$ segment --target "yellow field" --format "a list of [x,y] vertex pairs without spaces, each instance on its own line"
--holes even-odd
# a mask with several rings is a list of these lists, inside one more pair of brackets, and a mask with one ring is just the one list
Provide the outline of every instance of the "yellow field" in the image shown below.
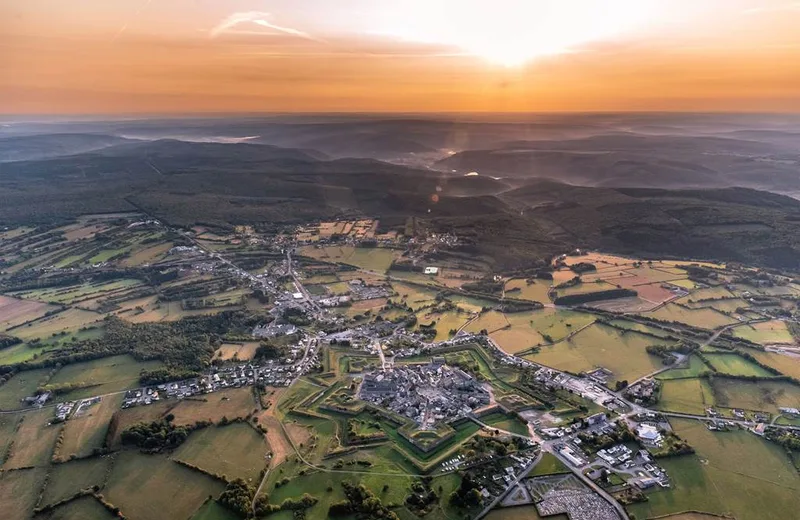
[[254,341],[255,342],[233,343],[223,343],[215,353],[215,357],[224,360],[229,360],[235,358],[242,361],[252,359],[256,350],[260,344],[260,342]]
[[685,379],[665,380],[662,387],[660,400],[657,406],[661,410],[704,415],[707,407],[715,406],[715,402],[713,392],[704,379],[693,378],[691,379]]
[[421,288],[417,286],[396,282],[392,282],[392,287],[399,295],[392,297],[392,301],[401,302],[416,310],[422,307],[430,304],[434,302],[436,294],[436,290]]
[[[507,297],[541,302],[545,303],[549,302],[548,293],[550,286],[550,282],[546,280],[534,280],[529,284],[525,279],[511,279],[506,282],[505,289]],[[519,289],[519,292],[512,290]]]
[[800,380],[800,356],[794,355],[790,355],[772,352],[764,352],[756,350],[747,351],[755,357],[758,361],[778,370],[783,374]]
[[650,345],[664,343],[664,341],[632,331],[623,333],[613,328],[598,324],[594,324],[568,339],[551,346],[545,346],[537,353],[525,357],[539,363],[574,373],[578,373],[601,367],[611,370],[613,374],[609,381],[629,380],[630,381],[663,367],[659,359],[648,354],[645,349]]
[[729,317],[711,308],[695,309],[690,309],[682,307],[676,304],[670,303],[652,312],[647,312],[641,313],[642,315],[662,320],[671,321],[675,321],[697,327],[708,329],[712,329],[731,324],[737,321],[733,318]]
[[343,263],[370,270],[385,272],[396,258],[399,256],[399,251],[385,248],[360,248],[352,246],[326,246],[322,247],[308,246],[298,248],[298,255],[305,256],[328,262],[337,263]]
[[437,331],[435,341],[443,341],[449,339],[451,330],[457,330],[467,322],[471,317],[470,313],[464,312],[450,311],[442,313],[431,313],[426,309],[417,313],[418,324],[428,324],[435,321],[435,327]]

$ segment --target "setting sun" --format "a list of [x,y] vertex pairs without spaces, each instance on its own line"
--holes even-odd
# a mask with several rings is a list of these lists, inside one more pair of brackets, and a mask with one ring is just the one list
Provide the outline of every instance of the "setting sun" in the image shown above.
[[391,12],[391,22],[380,32],[412,42],[450,46],[462,52],[504,66],[518,66],[537,58],[578,51],[581,45],[597,41],[610,39],[641,28],[658,13],[660,3],[652,0],[618,0],[606,2],[597,2],[590,0],[564,0],[560,2],[544,2],[525,0],[497,0],[489,9],[485,2],[449,0],[433,3],[422,0],[414,0]]

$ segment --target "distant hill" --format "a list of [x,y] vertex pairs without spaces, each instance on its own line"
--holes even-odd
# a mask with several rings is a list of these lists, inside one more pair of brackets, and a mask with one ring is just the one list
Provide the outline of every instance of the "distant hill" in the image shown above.
[[487,176],[467,176],[426,169],[416,169],[369,159],[321,160],[304,151],[257,144],[194,143],[164,140],[116,145],[99,151],[43,160],[0,163],[0,225],[50,223],[83,213],[139,209],[178,226],[204,222],[226,226],[240,223],[293,222],[354,215],[378,216],[385,226],[402,225],[410,215],[432,230],[453,231],[462,239],[462,253],[482,256],[504,267],[527,266],[536,260],[574,246],[634,254],[716,259],[800,269],[800,236],[797,232],[800,200],[746,188],[708,189],[665,189],[657,171],[643,173],[654,164],[663,171],[680,172],[679,179],[714,177],[717,173],[677,159],[645,161],[643,166],[629,164],[623,167],[652,177],[647,187],[584,186],[525,176],[497,180]]
[[0,137],[0,162],[36,160],[89,152],[132,141],[111,135],[75,133],[59,133],[54,134],[31,135]]

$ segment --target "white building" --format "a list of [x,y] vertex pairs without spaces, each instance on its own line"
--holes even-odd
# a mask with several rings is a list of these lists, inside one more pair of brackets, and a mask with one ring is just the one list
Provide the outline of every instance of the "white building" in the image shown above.
[[637,429],[637,435],[641,440],[647,444],[654,445],[659,445],[662,441],[662,437],[660,433],[656,427],[648,424],[640,424]]

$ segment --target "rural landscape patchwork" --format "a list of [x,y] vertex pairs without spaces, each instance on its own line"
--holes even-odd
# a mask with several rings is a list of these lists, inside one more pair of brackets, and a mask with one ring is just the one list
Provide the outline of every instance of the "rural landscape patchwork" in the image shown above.
[[[7,159],[0,166],[4,198],[0,239],[0,499],[4,518],[67,519],[402,518],[454,519],[793,518],[800,505],[800,289],[797,223],[800,202],[785,196],[743,188],[709,190],[584,187],[402,165],[398,160],[331,159],[318,152],[261,145],[97,136],[115,125],[164,129],[165,123],[55,123],[45,135],[40,124],[10,126],[31,133],[0,138]],[[404,125],[434,129],[439,123],[359,120],[343,123],[260,122],[271,131],[298,129],[331,140],[356,129]],[[170,121],[204,133],[253,121]],[[620,219],[619,208],[651,215],[635,220]],[[305,171],[328,169],[316,183]]]
[[0,0],[0,520],[800,520],[800,0]]

